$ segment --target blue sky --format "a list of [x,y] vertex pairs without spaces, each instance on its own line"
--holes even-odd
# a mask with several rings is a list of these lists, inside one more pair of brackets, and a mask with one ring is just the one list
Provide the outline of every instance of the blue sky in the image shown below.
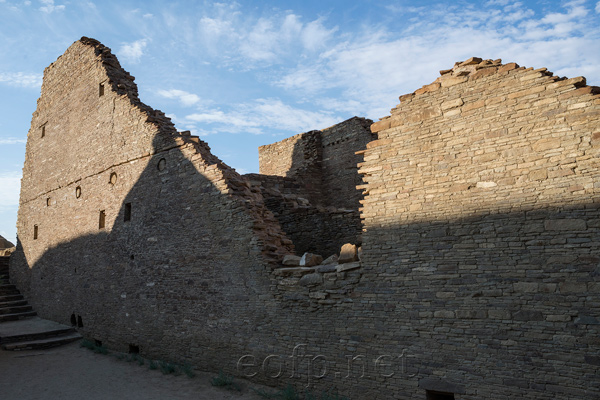
[[475,56],[513,62],[529,67],[546,67],[559,76],[586,76],[589,84],[600,85],[600,1],[502,0],[479,1],[457,0],[450,2],[428,1],[268,1],[255,2],[149,1],[0,0],[0,235],[14,242],[21,170],[24,160],[26,136],[40,90],[43,70],[81,36],[93,37],[111,48],[125,69],[135,76],[142,101],[170,116],[179,130],[190,130],[207,141],[216,155],[242,173],[258,171],[257,147],[304,131],[326,127],[356,115],[378,120],[397,104],[399,95],[411,92],[437,78],[439,70],[452,67],[454,62]]

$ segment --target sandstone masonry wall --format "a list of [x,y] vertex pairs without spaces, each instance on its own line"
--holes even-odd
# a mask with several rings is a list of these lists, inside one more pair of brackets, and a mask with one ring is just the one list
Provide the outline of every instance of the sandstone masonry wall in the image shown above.
[[355,187],[363,183],[362,178],[357,172],[357,164],[363,160],[356,152],[365,149],[368,142],[377,138],[376,134],[370,133],[371,120],[363,118],[354,117],[350,119],[326,129],[322,130],[322,163],[323,189],[326,206],[356,210],[360,206],[359,201],[362,197],[362,192]]
[[[440,392],[458,399],[594,399],[600,396],[600,275],[599,154],[600,98],[581,78],[559,80],[546,71],[474,59],[456,65],[437,81],[401,98],[392,115],[372,125],[379,138],[361,152],[363,244],[362,259],[291,267],[282,263],[295,249],[270,209],[279,210],[278,220],[306,213],[305,221],[322,216],[310,214],[321,207],[329,219],[338,211],[320,204],[325,173],[318,174],[318,192],[293,176],[240,176],[211,154],[205,142],[176,130],[164,115],[138,102],[135,84],[104,45],[84,37],[46,70],[42,92],[29,134],[19,214],[17,250],[11,258],[11,277],[41,316],[68,324],[72,315],[82,318],[81,333],[121,352],[135,344],[143,357],[181,362],[282,387],[291,382],[299,388],[335,389],[353,399],[422,399]],[[301,147],[301,170],[326,171],[326,135],[311,133],[292,138],[303,145],[279,146],[284,150]]]
[[598,88],[585,86],[585,78],[559,79],[543,68],[535,70],[489,60],[470,59],[444,72],[437,81],[401,98],[401,103],[372,127],[380,139],[368,144],[360,169],[365,181],[361,213],[365,230],[363,237],[363,281],[389,288],[389,292],[374,295],[370,302],[396,308],[387,321],[389,327],[403,327],[401,331],[382,333],[381,341],[394,341],[419,360],[418,381],[397,381],[398,389],[417,399],[417,393],[426,389],[457,393],[461,399],[492,398],[496,399],[591,398],[598,397],[600,312],[600,157],[600,98]]
[[358,210],[361,193],[356,187],[362,183],[361,177],[357,172],[357,163],[362,159],[356,152],[365,149],[368,142],[377,136],[370,132],[371,120],[354,117],[326,129],[304,133],[259,148],[260,175],[252,174],[248,176],[256,183],[266,200],[267,206],[276,216],[282,228],[294,243],[297,254],[301,255],[305,252],[315,252],[325,257],[337,253],[342,245],[346,243],[360,244],[361,226]]
[[377,136],[369,131],[372,120],[354,117],[321,131],[312,131],[293,136],[276,143],[259,147],[259,153],[260,175],[273,175],[294,178],[304,189],[303,195],[316,205],[330,206],[357,210],[361,192],[354,187],[361,183],[362,179],[357,173],[357,164],[361,159],[355,153],[366,148],[366,144]]
[[[262,195],[234,171],[210,153],[208,146],[197,138],[177,131],[164,115],[139,102],[133,79],[121,68],[109,49],[92,39],[82,38],[46,70],[42,92],[29,134],[19,210],[17,251],[11,258],[11,278],[42,317],[69,324],[73,315],[82,321],[81,333],[115,349],[127,351],[129,344],[136,345],[147,357],[184,361],[218,370],[224,353],[237,355],[248,351],[247,340],[274,311],[264,297],[250,297],[251,293],[269,294],[271,268],[280,267],[282,255],[293,252],[293,247],[270,212],[264,207]],[[40,121],[48,121],[42,136]],[[257,319],[238,318],[244,313]]]
[[[270,175],[248,174],[243,176],[248,179],[250,186],[259,190],[263,197],[265,206],[274,214],[283,230],[294,245],[295,253],[300,256],[307,252],[319,254],[325,257],[338,253],[343,244],[350,243],[360,243],[360,236],[362,227],[358,210],[345,208],[327,207],[312,204],[303,193],[302,186],[293,178]],[[354,175],[358,176],[355,168]]]

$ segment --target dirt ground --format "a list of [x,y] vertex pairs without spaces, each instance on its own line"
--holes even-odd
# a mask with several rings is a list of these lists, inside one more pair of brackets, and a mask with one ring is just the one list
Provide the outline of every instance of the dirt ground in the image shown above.
[[147,366],[140,366],[136,363],[119,360],[113,355],[100,355],[81,347],[78,342],[60,347],[44,350],[22,351],[0,351],[0,400],[57,400],[68,399],[105,400],[119,399],[138,400],[170,399],[219,400],[237,399],[236,400],[264,399],[249,388],[266,388],[237,379],[243,390],[239,392],[211,386],[210,381],[217,373],[196,372],[196,377],[190,378],[183,374],[178,376],[165,375],[158,370],[151,370]]

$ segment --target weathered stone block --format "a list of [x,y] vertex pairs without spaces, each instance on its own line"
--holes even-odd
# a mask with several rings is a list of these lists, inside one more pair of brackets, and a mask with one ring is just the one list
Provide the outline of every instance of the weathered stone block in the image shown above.
[[358,260],[357,249],[356,245],[348,243],[342,246],[339,257],[338,258],[338,263],[342,264],[343,263],[353,262]]
[[322,273],[328,273],[337,271],[337,268],[338,264],[323,264],[325,265],[321,265],[316,268],[317,272]]
[[353,262],[349,263],[341,264],[336,267],[336,271],[339,272],[344,272],[360,268],[361,266],[360,262]]
[[559,291],[562,293],[585,293],[587,290],[587,282],[563,282],[559,284]]
[[293,255],[285,255],[283,259],[282,264],[288,266],[299,266],[300,264],[301,257]]
[[447,101],[442,103],[440,107],[444,111],[454,108],[462,106],[464,103],[461,97],[456,99]]
[[338,262],[338,258],[337,254],[333,254],[322,262],[321,264],[326,265],[333,264],[337,264]]
[[546,220],[544,223],[544,228],[549,231],[582,231],[587,229],[586,221],[582,219],[575,219],[565,218],[563,219],[556,219]]
[[468,59],[459,64],[459,66],[476,65],[481,63],[482,61],[482,59],[478,57],[472,57]]
[[449,319],[454,318],[456,316],[454,311],[446,310],[440,310],[434,312],[434,317],[437,318]]
[[517,321],[540,321],[544,320],[543,313],[539,311],[529,310],[520,310],[513,314],[513,319]]
[[323,261],[323,257],[320,255],[315,254],[306,252],[302,257],[301,257],[299,265],[305,267],[309,267],[319,265]]
[[311,273],[313,274],[308,274],[303,276],[299,281],[298,284],[302,286],[313,286],[321,284],[323,282],[323,278],[322,274],[318,273]]

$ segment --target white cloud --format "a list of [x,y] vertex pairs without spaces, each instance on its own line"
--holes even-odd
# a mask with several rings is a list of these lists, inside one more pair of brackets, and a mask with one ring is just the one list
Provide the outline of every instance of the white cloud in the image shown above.
[[0,173],[0,208],[18,206],[19,202],[20,186],[21,173],[17,171],[11,171],[13,172]]
[[143,51],[147,44],[147,39],[141,39],[130,43],[123,43],[118,53],[120,57],[132,63],[137,63],[141,58],[143,54]]
[[262,134],[272,130],[298,133],[314,129],[325,128],[339,122],[340,118],[328,111],[312,111],[296,108],[284,103],[278,99],[257,99],[251,103],[236,105],[232,111],[223,111],[219,109],[211,109],[187,115],[184,120],[195,125],[200,124],[204,125],[203,131],[238,133],[245,133]]
[[22,144],[26,143],[26,139],[21,139],[9,137],[10,138],[0,138],[0,145],[2,144],[7,145],[18,144]]
[[232,5],[226,10],[218,9],[217,15],[205,16],[198,23],[197,38],[193,35],[187,40],[200,43],[214,56],[229,64],[235,64],[247,69],[275,64],[284,65],[287,61],[309,56],[327,47],[338,27],[325,28],[323,17],[305,23],[300,15],[289,13],[283,15],[274,15],[258,18],[244,15],[236,10],[236,5]]
[[180,90],[173,89],[169,90],[159,90],[158,93],[160,96],[171,99],[176,99],[184,106],[188,107],[196,104],[200,102],[200,97],[195,94],[193,94]]
[[569,3],[570,9],[567,13],[551,13],[542,18],[540,22],[548,24],[555,24],[567,22],[578,18],[585,17],[588,12],[586,8],[577,3]]
[[11,73],[4,73],[0,72],[0,83],[5,83],[9,85],[14,86],[28,88],[36,88],[41,87],[42,81],[42,74],[33,74],[21,72]]
[[324,27],[321,19],[320,19],[307,23],[301,31],[301,36],[302,42],[305,48],[310,51],[314,51],[325,47],[330,40],[337,29],[338,28],[334,28],[329,30]]
[[[425,10],[411,10],[419,17],[400,34],[382,26],[355,33],[345,41],[340,39],[309,62],[300,61],[295,68],[289,69],[273,83],[285,90],[303,94],[311,101],[321,102],[321,107],[341,113],[351,111],[356,114],[374,118],[389,114],[389,109],[397,104],[397,95],[411,92],[437,78],[439,70],[452,67],[454,62],[474,56],[486,58],[504,58],[506,62],[515,61],[525,66],[555,68],[558,74],[564,66],[600,65],[599,27],[586,17],[588,12],[582,2],[566,3],[564,13],[555,12],[536,17],[534,12],[518,2],[494,1],[487,4],[501,7],[481,10],[475,7],[460,7],[437,4]],[[328,106],[328,98],[333,91],[336,98],[357,100],[353,103],[333,100]],[[595,67],[596,80],[600,82],[600,71]]]
[[49,14],[55,11],[65,10],[65,5],[55,5],[54,0],[40,0],[40,2],[44,5],[39,8],[40,12],[41,11]]
[[596,13],[599,13],[600,15],[600,1],[596,3],[595,9]]

